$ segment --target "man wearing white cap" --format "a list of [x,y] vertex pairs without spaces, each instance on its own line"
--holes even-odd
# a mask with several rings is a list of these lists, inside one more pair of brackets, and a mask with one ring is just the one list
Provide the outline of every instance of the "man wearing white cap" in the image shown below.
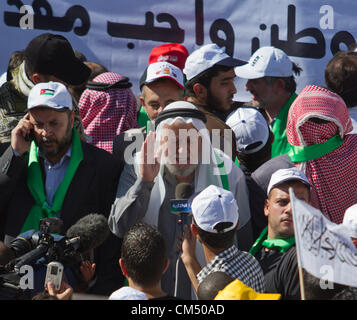
[[[234,279],[238,279],[256,291],[260,292],[264,292],[265,288],[264,277],[261,268],[255,258],[251,256],[246,252],[238,250],[234,243],[235,230],[239,224],[239,211],[236,200],[231,192],[216,186],[210,185],[196,196],[192,202],[192,208],[193,222],[190,227],[185,226],[185,238],[182,244],[182,253],[181,257],[196,293],[199,283],[212,272],[219,271],[225,272]],[[196,238],[202,244],[207,265],[203,269],[195,256]]]
[[[5,244],[9,244],[13,237],[28,230],[38,230],[41,218],[56,217],[61,219],[63,223],[63,233],[81,218],[91,213],[96,213],[108,216],[115,194],[115,189],[119,174],[113,157],[107,152],[81,141],[74,125],[74,115],[71,95],[63,84],[56,82],[44,82],[36,85],[31,89],[28,100],[28,112],[11,132],[11,144],[0,159],[1,166],[0,179],[1,183],[0,187],[7,191],[1,193],[0,209],[7,218],[5,226]],[[113,264],[119,253],[117,249],[109,248],[108,244],[119,243],[115,236],[111,235],[104,244],[94,250],[96,269],[97,281],[92,289],[97,288],[99,293],[111,293],[116,286],[120,285],[120,279],[118,267]]]
[[[113,205],[109,219],[109,225],[113,233],[121,238],[132,225],[139,222],[145,222],[157,226],[166,241],[170,265],[162,280],[163,290],[169,294],[174,295],[175,282],[178,283],[178,296],[187,299],[191,298],[190,282],[182,265],[177,280],[175,267],[177,258],[177,247],[176,243],[181,230],[178,224],[178,217],[170,212],[170,199],[175,199],[175,191],[178,184],[183,182],[191,184],[194,192],[199,192],[211,184],[219,186],[231,191],[240,207],[241,224],[237,234],[247,233],[241,241],[242,246],[246,237],[251,237],[249,230],[250,214],[247,188],[243,172],[238,168],[226,154],[212,146],[208,130],[205,125],[205,115],[192,104],[185,101],[179,101],[169,104],[156,118],[156,131],[148,134],[140,152],[135,154],[134,164],[126,164],[119,181],[116,199]],[[253,241],[248,238],[249,248]]]
[[259,106],[265,110],[274,135],[274,139],[272,147],[272,158],[289,152],[290,148],[286,138],[286,127],[287,117],[290,106],[296,98],[296,83],[293,75],[299,75],[301,70],[297,65],[293,63],[283,51],[274,47],[261,47],[252,55],[247,64],[235,68],[235,74],[239,77],[248,80],[246,84],[246,90],[251,92],[253,102],[259,103]]
[[215,44],[208,44],[201,47],[189,55],[186,61],[184,70],[183,71],[187,80],[185,93],[188,101],[194,104],[200,110],[205,113],[207,120],[206,126],[209,131],[218,130],[221,138],[221,146],[214,146],[223,150],[223,141],[233,147],[230,151],[233,161],[235,160],[235,142],[234,135],[229,126],[225,124],[226,117],[232,111],[231,106],[233,103],[233,96],[237,91],[234,82],[235,76],[234,67],[244,64],[245,62],[231,57],[224,52],[224,49],[219,47]]
[[263,270],[267,286],[270,285],[277,264],[285,252],[295,245],[295,241],[293,223],[292,212],[289,193],[289,188],[292,187],[296,197],[301,200],[308,202],[310,201],[310,184],[306,176],[296,168],[291,168],[278,170],[272,175],[267,192],[268,198],[265,203],[264,212],[268,219],[268,226],[262,232],[251,248],[250,253],[257,258]]
[[265,194],[259,198],[260,187],[252,179],[251,174],[259,167],[271,159],[271,153],[273,134],[260,110],[254,107],[246,107],[242,106],[231,113],[225,122],[233,129],[236,138],[237,156],[236,162],[245,174],[247,184],[249,191],[249,195],[251,215],[251,220],[253,232],[253,237],[255,240],[266,225],[266,218],[263,213]]
[[256,107],[244,107],[242,106],[231,113],[226,120],[226,124],[230,126],[234,132],[236,139],[237,156],[236,163],[238,162],[244,173],[248,176],[256,169],[265,162],[271,159],[271,144],[273,139],[273,135],[262,113]]

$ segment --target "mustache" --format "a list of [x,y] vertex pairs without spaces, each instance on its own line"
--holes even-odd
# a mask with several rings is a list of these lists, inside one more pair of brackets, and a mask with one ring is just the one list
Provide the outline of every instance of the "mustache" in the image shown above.
[[57,139],[53,138],[42,137],[41,139],[40,137],[40,142],[45,142],[43,143],[48,142],[56,142],[56,140]]
[[291,220],[293,220],[292,216],[288,215],[283,215],[280,219],[280,221],[289,220],[293,221]]

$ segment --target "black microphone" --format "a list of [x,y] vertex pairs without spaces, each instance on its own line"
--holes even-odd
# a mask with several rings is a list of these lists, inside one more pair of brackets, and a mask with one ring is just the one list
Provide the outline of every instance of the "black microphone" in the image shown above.
[[77,250],[81,253],[85,253],[92,249],[94,249],[101,245],[107,238],[110,234],[110,230],[108,224],[107,219],[104,215],[92,213],[87,215],[80,219],[73,225],[67,230],[66,235],[70,240],[69,241],[79,237],[79,244]]
[[186,223],[187,217],[191,212],[191,208],[190,204],[188,200],[192,195],[194,193],[194,189],[192,185],[189,183],[180,183],[176,185],[175,194],[175,199],[174,199],[170,201],[171,213],[179,215],[181,220],[181,229],[182,235],[184,232],[184,226]]

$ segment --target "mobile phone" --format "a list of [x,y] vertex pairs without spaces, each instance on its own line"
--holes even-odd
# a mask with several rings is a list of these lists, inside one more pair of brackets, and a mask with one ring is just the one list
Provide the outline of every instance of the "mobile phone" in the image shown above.
[[50,262],[47,266],[45,282],[44,285],[46,289],[48,282],[52,282],[54,286],[55,289],[58,290],[60,289],[63,275],[64,268],[62,264],[60,262],[52,261],[54,262]]
[[26,140],[24,141],[30,141],[34,140],[34,131],[35,130],[31,129],[29,134],[26,135],[24,139]]

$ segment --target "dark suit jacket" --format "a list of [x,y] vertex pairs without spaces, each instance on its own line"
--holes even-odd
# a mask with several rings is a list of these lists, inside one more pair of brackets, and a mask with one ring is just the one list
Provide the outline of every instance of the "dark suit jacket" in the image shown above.
[[135,128],[127,130],[114,137],[113,144],[113,155],[115,159],[116,163],[119,168],[120,173],[122,172],[126,162],[127,162],[125,158],[127,156],[133,157],[135,153],[140,151],[143,143],[146,137],[146,131],[144,126],[140,128]]
[[[119,171],[111,154],[103,150],[86,143],[82,142],[83,158],[72,180],[63,203],[61,214],[61,219],[63,223],[63,234],[81,218],[91,213],[102,214],[108,218],[115,195],[119,177]],[[19,234],[26,218],[34,202],[26,183],[28,154],[22,157],[15,157],[10,146],[0,159],[0,213],[6,243]],[[120,255],[120,240],[111,233],[106,241],[94,251],[96,265],[97,282],[93,289],[98,294],[109,294],[121,286],[123,278],[118,263]]]

